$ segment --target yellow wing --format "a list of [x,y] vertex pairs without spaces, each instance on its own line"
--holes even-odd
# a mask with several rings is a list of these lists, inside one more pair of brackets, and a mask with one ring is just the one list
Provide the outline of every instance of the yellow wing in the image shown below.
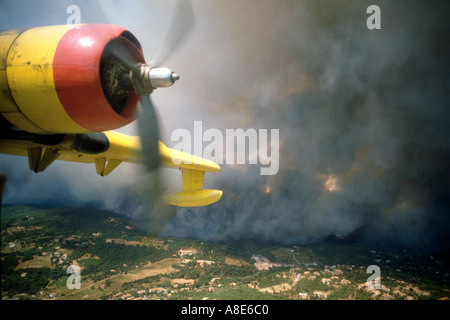
[[[123,162],[142,163],[141,146],[140,138],[136,136],[130,136],[114,131],[108,131],[101,133],[78,135],[60,135],[53,137],[28,134],[22,137],[17,136],[0,140],[0,153],[24,156],[28,157],[30,169],[36,172],[43,172],[53,161],[58,160],[87,163],[94,163],[97,175],[104,176],[109,174]],[[203,184],[205,172],[220,173],[220,167],[212,161],[165,147],[163,143],[159,141],[159,151],[162,166],[169,168],[180,168],[182,177],[182,191],[165,196],[164,201],[169,204],[184,207],[209,205],[219,200],[223,192],[219,190],[203,190]]]

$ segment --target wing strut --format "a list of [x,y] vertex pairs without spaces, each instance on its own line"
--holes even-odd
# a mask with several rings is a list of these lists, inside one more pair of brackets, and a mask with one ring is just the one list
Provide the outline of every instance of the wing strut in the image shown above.
[[39,147],[33,148],[28,149],[28,155],[29,165],[29,169],[37,173],[42,172],[59,157],[60,154],[58,150],[50,148],[44,148]]

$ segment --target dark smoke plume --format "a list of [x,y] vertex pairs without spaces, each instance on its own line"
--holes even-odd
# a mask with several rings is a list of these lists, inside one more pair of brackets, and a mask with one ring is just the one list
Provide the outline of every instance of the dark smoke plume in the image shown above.
[[255,239],[289,243],[307,243],[335,236],[340,237],[360,233],[363,239],[375,243],[422,249],[443,244],[449,231],[449,142],[450,131],[449,88],[447,13],[448,6],[438,2],[378,2],[381,12],[382,30],[369,30],[366,26],[366,8],[373,3],[342,1],[269,1],[260,6],[233,1],[213,9],[221,30],[220,37],[228,46],[222,57],[225,67],[212,75],[221,74],[220,82],[212,80],[216,87],[208,107],[232,127],[255,128],[280,128],[280,171],[276,176],[260,177],[256,168],[224,166],[222,176],[215,181],[225,190],[221,204],[205,208],[181,210],[165,233],[215,240],[236,239]]
[[[183,76],[175,88],[155,93],[155,99],[162,122],[164,142],[170,147],[170,133],[177,128],[192,129],[194,120],[202,120],[204,128],[280,129],[280,171],[274,176],[260,176],[259,165],[223,165],[220,175],[207,175],[205,186],[225,190],[219,203],[204,208],[176,209],[174,218],[163,230],[162,235],[213,240],[248,239],[270,241],[286,244],[302,244],[320,241],[329,237],[345,237],[357,234],[362,241],[419,250],[444,246],[449,234],[449,141],[450,134],[449,81],[448,3],[441,1],[232,1],[193,1],[197,27],[192,36],[166,63]],[[53,181],[59,190],[71,190],[64,194],[65,201],[93,201],[92,193],[80,192],[87,182],[91,185],[101,206],[133,214],[151,213],[146,199],[145,182],[138,169],[127,167],[112,174],[107,187],[82,173],[75,184],[69,174],[60,175]],[[150,61],[165,33],[164,19],[156,17],[157,22],[138,18],[143,2],[127,1],[123,8],[105,10],[107,16],[114,16],[112,23],[121,24],[130,29],[141,41]],[[366,8],[374,3],[381,8],[381,30],[368,30]],[[11,173],[6,186],[16,183],[26,190],[30,190],[21,173]],[[161,4],[151,2],[148,11],[162,13]],[[4,199],[14,202],[13,191],[6,189]],[[52,198],[41,194],[42,200]],[[66,170],[58,167],[57,174]]]

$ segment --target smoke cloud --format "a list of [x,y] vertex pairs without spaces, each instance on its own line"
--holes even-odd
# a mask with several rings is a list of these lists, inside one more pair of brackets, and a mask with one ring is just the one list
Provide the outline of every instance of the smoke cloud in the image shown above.
[[[247,239],[278,242],[284,244],[303,244],[320,241],[327,238],[354,235],[367,242],[420,250],[444,246],[449,234],[449,146],[450,126],[447,16],[449,5],[436,1],[244,1],[193,1],[196,24],[195,32],[166,62],[182,77],[173,88],[155,92],[153,96],[162,125],[162,140],[170,147],[170,134],[177,128],[193,129],[194,121],[202,119],[204,131],[208,128],[280,129],[280,171],[274,176],[261,176],[259,165],[223,165],[221,174],[207,174],[204,187],[222,189],[224,193],[221,201],[208,207],[171,210],[168,223],[160,235],[214,240]],[[14,203],[60,199],[62,203],[95,203],[103,207],[136,215],[151,214],[146,193],[146,177],[136,166],[122,165],[107,178],[93,176],[94,169],[79,165],[55,164],[38,176],[28,171],[26,160],[18,161],[2,156],[0,169],[9,175],[3,202]],[[110,2],[80,3],[83,22],[108,22],[122,25],[134,33],[142,44],[148,62],[157,53],[166,31],[175,2],[156,2],[128,1],[111,7]],[[381,30],[369,30],[366,26],[367,6],[377,4],[381,10]],[[51,21],[67,19],[63,3],[58,14],[47,5],[48,12],[52,12]],[[174,181],[180,175],[166,172],[169,188],[180,188]],[[1,16],[3,30],[19,27],[17,19],[9,24]],[[3,4],[12,18],[21,5]],[[52,24],[44,16],[38,19],[39,25]],[[136,133],[131,125],[121,132]]]

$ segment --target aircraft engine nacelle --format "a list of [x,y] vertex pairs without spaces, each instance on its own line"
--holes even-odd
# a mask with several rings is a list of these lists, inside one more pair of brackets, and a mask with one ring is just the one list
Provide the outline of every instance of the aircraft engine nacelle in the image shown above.
[[139,97],[129,78],[129,70],[115,58],[110,49],[114,45],[126,50],[136,63],[145,63],[141,46],[136,38],[128,31],[120,26],[101,24],[88,24],[84,25],[64,25],[12,30],[0,33],[0,115],[19,130],[40,134],[61,133],[75,133],[98,132],[119,128],[133,121]]

